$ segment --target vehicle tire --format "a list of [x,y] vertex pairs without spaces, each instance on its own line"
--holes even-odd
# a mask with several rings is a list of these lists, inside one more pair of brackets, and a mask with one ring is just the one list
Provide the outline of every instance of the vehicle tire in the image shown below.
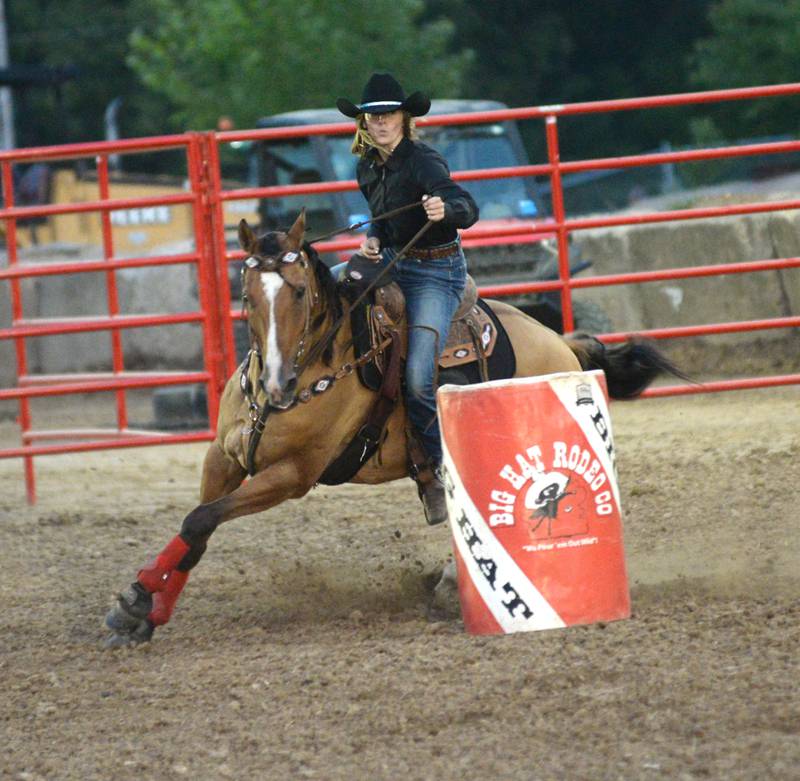
[[613,331],[613,326],[610,319],[603,309],[596,303],[589,301],[573,301],[573,318],[576,331],[583,331],[592,334],[596,334],[609,333]]
[[156,388],[152,395],[152,401],[155,427],[164,430],[189,429],[197,429],[204,428],[209,425],[206,389],[204,385],[187,385],[185,386],[169,386]]

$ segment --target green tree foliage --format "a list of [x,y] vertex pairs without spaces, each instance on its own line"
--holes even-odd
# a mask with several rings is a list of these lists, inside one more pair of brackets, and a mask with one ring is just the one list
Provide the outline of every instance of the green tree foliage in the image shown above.
[[76,66],[78,78],[64,83],[61,87],[29,86],[15,91],[15,108],[18,146],[29,146],[101,139],[104,133],[103,117],[106,106],[116,97],[123,97],[120,122],[123,135],[134,136],[168,131],[164,121],[166,100],[146,90],[125,62],[128,50],[127,38],[136,19],[136,10],[129,0],[106,0],[100,4],[94,0],[5,0],[11,64],[58,67]]
[[797,53],[800,46],[800,0],[724,0],[710,9],[709,17],[712,33],[709,37],[698,42],[696,49],[694,77],[698,83],[715,88],[748,86],[784,82],[797,77]]
[[[356,0],[338,3],[321,0],[6,0],[11,63],[23,65],[78,66],[80,77],[60,87],[15,90],[18,144],[28,146],[103,138],[103,112],[112,99],[122,96],[121,131],[125,137],[213,127],[219,116],[229,113],[240,127],[251,126],[259,116],[284,110],[331,105],[340,94],[356,99],[371,70],[392,69],[409,90],[424,89],[434,97],[491,98],[516,106],[594,100],[792,81],[800,36],[800,0],[639,0],[635,4],[612,0],[566,3],[561,0]],[[564,158],[650,150],[666,139],[676,144],[691,141],[690,126],[699,140],[796,131],[796,99],[685,109],[616,113],[583,119],[565,118],[559,123]],[[524,129],[535,158],[543,157],[542,123],[529,122]]]
[[213,127],[220,115],[230,115],[239,127],[251,126],[263,115],[294,109],[334,105],[336,97],[345,94],[358,101],[364,82],[372,70],[391,69],[408,90],[424,89],[439,96],[457,96],[463,72],[470,59],[470,52],[445,53],[454,26],[443,18],[419,24],[424,7],[423,0],[357,0],[337,4],[321,0],[203,0],[139,0],[145,22],[132,33],[130,63],[150,89],[162,93],[178,107],[180,121],[193,128]]
[[[639,0],[634,4],[612,0],[594,0],[590,3],[565,3],[561,0],[497,0],[491,3],[475,3],[468,0],[429,0],[429,16],[445,15],[456,20],[455,46],[474,48],[476,55],[467,80],[469,97],[493,98],[517,106],[586,101],[665,94],[689,89],[686,61],[695,40],[707,31],[706,15],[710,0]],[[688,138],[686,113],[663,110],[656,112],[629,112],[561,120],[562,150],[566,157],[620,153],[655,148],[663,139],[678,143]],[[525,135],[539,158],[543,153],[543,128],[527,126]]]
[[[800,48],[800,0],[723,0],[711,8],[709,15],[711,34],[696,44],[692,73],[695,84],[700,87],[714,89],[783,83],[797,81],[797,61]],[[714,111],[709,111],[704,122],[698,125],[706,136],[733,138],[796,131],[798,126],[797,97],[725,105]]]

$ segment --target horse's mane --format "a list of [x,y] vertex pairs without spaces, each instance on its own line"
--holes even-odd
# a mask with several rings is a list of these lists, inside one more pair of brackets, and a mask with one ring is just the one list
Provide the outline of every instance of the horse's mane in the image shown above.
[[[316,277],[322,300],[323,308],[311,324],[314,330],[320,327],[329,314],[332,318],[333,322],[337,322],[343,313],[342,302],[338,292],[337,282],[327,265],[321,260],[318,253],[308,242],[304,242],[303,249],[308,256]],[[332,359],[334,339],[330,339],[322,355],[323,361],[329,366]]]

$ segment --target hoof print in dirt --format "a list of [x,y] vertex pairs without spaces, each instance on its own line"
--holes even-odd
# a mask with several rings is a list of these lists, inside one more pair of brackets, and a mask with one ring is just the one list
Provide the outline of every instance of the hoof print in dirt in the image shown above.
[[461,618],[461,614],[456,575],[456,570],[454,562],[450,561],[446,565],[433,591],[428,607],[427,616],[430,621],[456,620]]

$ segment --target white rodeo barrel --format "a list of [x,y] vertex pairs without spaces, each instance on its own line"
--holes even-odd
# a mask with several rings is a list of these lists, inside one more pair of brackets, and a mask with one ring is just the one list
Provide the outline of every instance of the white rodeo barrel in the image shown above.
[[547,629],[630,617],[630,602],[622,538],[621,510],[615,467],[615,454],[603,372],[572,372],[464,386],[446,385],[439,390],[437,399],[444,454],[444,472],[462,612],[466,630],[475,635]]

